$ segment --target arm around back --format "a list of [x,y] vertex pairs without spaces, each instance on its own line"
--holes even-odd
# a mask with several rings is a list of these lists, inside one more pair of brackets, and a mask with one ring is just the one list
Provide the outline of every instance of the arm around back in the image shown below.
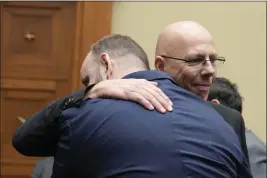
[[62,111],[68,108],[73,106],[73,104],[77,103],[83,98],[84,92],[84,88],[71,94],[64,97],[64,98],[53,101],[50,105],[44,108],[40,111],[36,113],[26,120],[26,122],[21,125],[15,132],[12,139],[12,143],[14,148],[20,153],[26,156],[54,156],[56,152],[56,148],[59,137],[59,125],[58,121],[61,116]]

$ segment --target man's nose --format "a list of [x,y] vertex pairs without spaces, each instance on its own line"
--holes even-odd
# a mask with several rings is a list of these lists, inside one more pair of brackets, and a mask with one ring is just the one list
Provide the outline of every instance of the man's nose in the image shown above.
[[209,58],[207,58],[203,64],[203,68],[201,74],[204,75],[214,75],[216,71],[216,68],[215,67],[211,62]]

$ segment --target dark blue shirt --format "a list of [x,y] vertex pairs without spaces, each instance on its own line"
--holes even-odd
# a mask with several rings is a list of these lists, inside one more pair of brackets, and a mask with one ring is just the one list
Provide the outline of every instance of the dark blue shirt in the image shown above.
[[58,152],[55,158],[54,171],[52,178],[71,178],[75,177],[80,178],[184,178],[188,177],[201,178],[250,178],[251,176],[245,157],[242,152],[238,138],[233,130],[216,111],[211,108],[207,103],[197,96],[177,86],[173,80],[166,74],[158,71],[143,71],[130,74],[123,78],[141,78],[158,82],[159,86],[172,101],[174,103],[172,112],[164,114],[153,111],[146,110],[140,105],[133,102],[127,101],[108,99],[91,99],[84,102],[80,107],[69,109],[63,112],[61,120],[61,136],[58,147]]

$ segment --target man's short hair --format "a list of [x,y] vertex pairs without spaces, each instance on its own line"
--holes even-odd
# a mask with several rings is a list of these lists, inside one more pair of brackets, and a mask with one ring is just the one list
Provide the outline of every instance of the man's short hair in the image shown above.
[[149,61],[147,55],[141,46],[135,41],[130,37],[128,36],[117,34],[113,34],[104,37],[94,44],[93,45],[91,49],[92,53],[98,55],[102,53],[107,53],[112,56],[115,57],[120,58],[128,55],[132,55],[140,59],[144,64],[147,69],[149,69]]
[[231,83],[230,80],[227,79],[222,77],[217,77],[214,81],[209,93],[208,100],[211,101],[214,99],[217,99],[220,103],[221,104],[236,110],[242,113],[242,109],[243,109],[242,105],[242,101],[243,99],[238,90],[238,88],[236,84],[235,83]]

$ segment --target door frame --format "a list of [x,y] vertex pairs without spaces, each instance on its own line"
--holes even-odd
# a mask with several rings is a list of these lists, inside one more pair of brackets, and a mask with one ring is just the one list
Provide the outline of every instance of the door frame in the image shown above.
[[112,12],[112,8],[113,2],[92,2],[88,1],[86,2],[77,2],[76,7],[76,24],[75,41],[75,45],[73,61],[72,76],[72,91],[76,90],[82,87],[82,84],[80,78],[80,69],[83,62],[87,54],[89,53],[91,45],[96,42],[102,37],[111,33]]

